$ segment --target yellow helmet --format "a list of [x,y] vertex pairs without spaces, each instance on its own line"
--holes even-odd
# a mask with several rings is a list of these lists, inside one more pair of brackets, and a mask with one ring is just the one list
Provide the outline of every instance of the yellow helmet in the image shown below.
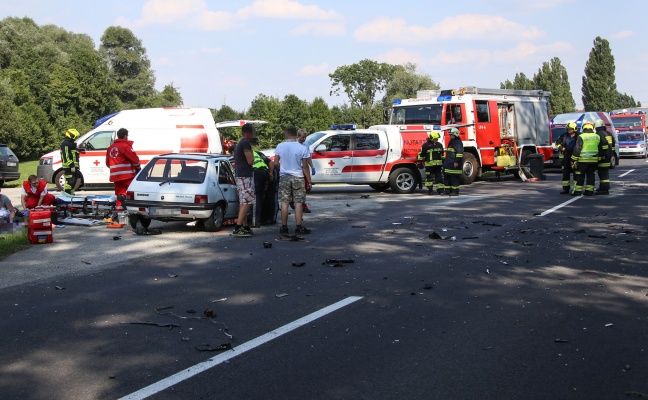
[[68,129],[67,131],[66,129],[65,135],[66,137],[71,139],[73,140],[77,139],[80,135],[80,133],[75,129]]
[[571,122],[566,125],[566,130],[573,129],[575,132],[577,129],[577,127],[575,122]]
[[582,130],[584,133],[587,129],[588,132],[594,132],[594,124],[591,122],[587,121],[582,124]]
[[433,132],[430,132],[429,137],[431,140],[439,139],[440,137],[439,133],[435,131],[431,131]]

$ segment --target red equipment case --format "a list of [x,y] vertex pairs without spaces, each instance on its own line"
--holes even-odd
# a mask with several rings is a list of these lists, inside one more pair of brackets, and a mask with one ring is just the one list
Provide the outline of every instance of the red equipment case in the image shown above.
[[49,209],[45,210],[37,208],[29,212],[28,236],[31,243],[34,244],[39,244],[52,243],[53,241],[51,217],[51,212]]

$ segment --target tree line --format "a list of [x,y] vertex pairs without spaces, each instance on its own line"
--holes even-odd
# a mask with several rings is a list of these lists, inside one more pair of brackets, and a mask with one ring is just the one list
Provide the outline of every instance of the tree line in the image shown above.
[[[127,28],[114,26],[106,28],[97,49],[89,35],[69,32],[54,25],[39,26],[29,18],[7,17],[0,22],[0,143],[7,143],[20,158],[35,158],[58,147],[67,128],[74,127],[83,133],[90,130],[94,121],[103,116],[124,109],[176,106],[184,105],[181,94],[171,81],[161,92],[155,89],[155,76],[142,42]],[[260,119],[268,122],[258,127],[258,147],[263,148],[275,147],[283,138],[283,128],[292,125],[311,132],[327,129],[333,123],[356,123],[360,128],[382,123],[394,99],[416,97],[417,91],[441,88],[428,74],[420,72],[416,64],[408,62],[400,66],[364,59],[354,64],[340,66],[329,75],[331,82],[330,95],[344,98],[343,104],[330,106],[320,96],[308,102],[291,93],[280,98],[263,94],[257,95],[246,110],[235,110],[227,105],[210,109],[216,121],[240,119]],[[614,58],[607,40],[596,37],[583,77],[582,98],[585,110],[604,111],[620,108],[639,106],[631,96],[619,93],[616,88]],[[547,90],[552,92],[549,102],[551,115],[574,111],[575,106],[566,70],[557,57],[543,64],[531,79],[519,72],[513,79],[501,83],[501,88]],[[238,140],[239,132],[234,128],[225,128],[220,131],[224,139]]]

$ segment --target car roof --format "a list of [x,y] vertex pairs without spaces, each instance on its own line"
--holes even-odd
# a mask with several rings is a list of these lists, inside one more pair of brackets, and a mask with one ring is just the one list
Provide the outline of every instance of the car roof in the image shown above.
[[228,160],[232,156],[224,154],[200,153],[165,153],[155,157],[162,158],[166,158],[187,159],[211,159]]
[[574,122],[583,117],[582,120],[585,121],[595,122],[598,119],[602,119],[606,124],[610,124],[610,120],[607,114],[603,112],[593,111],[589,111],[585,112],[574,112],[555,115],[551,120],[553,125],[565,125],[570,122]]

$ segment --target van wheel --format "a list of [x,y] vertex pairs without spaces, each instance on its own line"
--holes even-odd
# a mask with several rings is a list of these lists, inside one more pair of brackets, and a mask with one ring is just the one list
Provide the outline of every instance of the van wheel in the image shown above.
[[400,194],[411,193],[415,190],[417,183],[417,179],[409,168],[399,168],[390,174],[389,180],[389,184],[393,192]]
[[380,183],[378,184],[370,184],[369,186],[373,189],[379,192],[383,192],[389,189],[389,184],[387,183]]
[[464,153],[462,171],[460,182],[462,185],[466,185],[470,184],[476,180],[479,174],[480,167],[474,155],[470,153]]
[[[54,182],[59,190],[62,191],[64,190],[65,180],[64,171],[60,170],[55,176]],[[74,190],[76,190],[80,188],[82,184],[82,178],[78,172],[77,173],[77,178],[74,186]]]
[[214,209],[210,218],[204,219],[204,226],[206,231],[211,232],[215,232],[221,229],[223,225],[224,221],[224,209],[222,205],[216,205]]
[[614,154],[611,156],[610,165],[610,169],[613,169],[619,164],[617,160],[616,154]]

